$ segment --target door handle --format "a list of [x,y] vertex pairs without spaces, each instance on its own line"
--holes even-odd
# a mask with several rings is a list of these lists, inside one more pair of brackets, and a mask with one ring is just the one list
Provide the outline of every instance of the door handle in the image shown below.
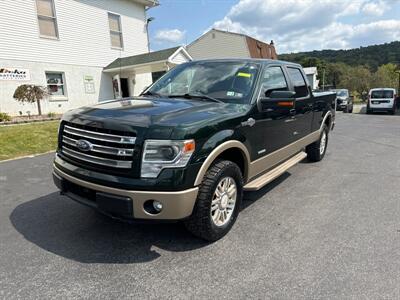
[[296,109],[292,109],[289,111],[290,115],[296,115]]

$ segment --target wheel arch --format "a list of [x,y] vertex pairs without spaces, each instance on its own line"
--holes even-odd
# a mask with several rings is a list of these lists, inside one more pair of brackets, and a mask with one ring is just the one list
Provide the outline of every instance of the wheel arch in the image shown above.
[[[248,178],[248,171],[250,163],[250,155],[245,145],[237,140],[231,140],[223,143],[218,146],[209,154],[207,158],[202,165],[195,179],[194,186],[197,186],[201,184],[206,173],[214,161],[220,158],[226,159],[238,164],[239,167],[242,171],[244,182],[247,182]],[[236,156],[239,154],[241,156]]]
[[323,126],[326,125],[327,125],[328,129],[331,130],[333,122],[333,116],[331,112],[329,110],[325,115],[321,123],[320,130],[321,131],[323,130]]

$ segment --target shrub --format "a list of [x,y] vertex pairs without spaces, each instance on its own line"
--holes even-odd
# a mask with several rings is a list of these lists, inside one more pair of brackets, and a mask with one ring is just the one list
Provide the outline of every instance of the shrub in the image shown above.
[[6,113],[4,113],[0,112],[0,122],[11,121],[11,117]]
[[38,114],[41,115],[42,114],[41,109],[41,100],[42,100],[49,95],[47,88],[41,86],[25,84],[20,86],[15,90],[13,98],[14,97],[19,102],[37,103],[38,110]]
[[49,118],[53,118],[56,117],[56,113],[54,112],[49,112],[48,115]]

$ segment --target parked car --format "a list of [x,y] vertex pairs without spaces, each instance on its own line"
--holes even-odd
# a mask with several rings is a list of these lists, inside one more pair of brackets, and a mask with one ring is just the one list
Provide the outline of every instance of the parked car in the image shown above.
[[133,220],[170,221],[183,220],[187,228],[194,234],[209,241],[214,241],[225,235],[232,227],[240,211],[243,191],[257,191],[307,156],[314,163],[324,158],[328,143],[328,138],[335,121],[335,93],[312,93],[301,65],[271,60],[231,59],[199,61],[179,65],[157,81],[139,97],[108,102],[74,110],[64,115],[60,124],[58,149],[54,161],[54,182],[63,194],[81,203],[92,207],[114,218]]
[[347,89],[336,89],[332,91],[335,91],[337,94],[337,99],[336,110],[338,110],[342,111],[346,113],[352,113],[353,111],[353,101],[354,97],[349,95],[351,94],[349,92]]
[[376,88],[370,90],[368,95],[367,108],[367,114],[375,112],[381,112],[383,111],[392,114],[396,113],[396,100],[397,96],[396,94],[396,90],[392,88]]

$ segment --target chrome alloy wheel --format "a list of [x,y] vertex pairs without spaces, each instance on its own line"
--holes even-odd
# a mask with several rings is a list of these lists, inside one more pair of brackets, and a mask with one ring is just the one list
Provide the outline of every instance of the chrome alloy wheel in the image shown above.
[[226,224],[231,218],[235,207],[237,196],[237,188],[236,183],[234,179],[230,177],[224,177],[219,182],[215,191],[213,195],[211,206],[211,216],[213,223],[217,226],[222,226]]
[[325,151],[327,139],[327,135],[325,131],[322,134],[320,142],[320,155],[323,155]]

